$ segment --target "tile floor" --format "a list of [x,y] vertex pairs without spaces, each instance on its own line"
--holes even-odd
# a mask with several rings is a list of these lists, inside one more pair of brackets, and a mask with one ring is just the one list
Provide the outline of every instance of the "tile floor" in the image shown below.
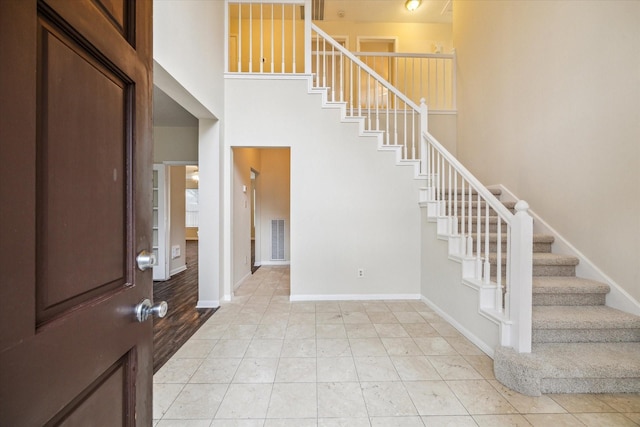
[[263,266],[238,289],[233,301],[223,305],[154,377],[154,427],[293,427],[492,426],[640,426],[640,394],[582,395],[547,395],[536,398],[521,395],[505,388],[493,378],[492,360],[420,301],[289,302],[289,268]]

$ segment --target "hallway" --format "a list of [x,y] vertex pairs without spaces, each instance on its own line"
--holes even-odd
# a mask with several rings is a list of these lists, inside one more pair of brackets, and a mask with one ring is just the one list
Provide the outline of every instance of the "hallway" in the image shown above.
[[456,426],[635,426],[640,424],[640,394],[597,395],[547,395],[536,398],[524,396],[504,388],[493,377],[492,360],[420,301],[377,301],[289,302],[289,268],[263,266],[240,286],[233,301],[222,306],[154,376],[154,425],[160,427],[265,427]]

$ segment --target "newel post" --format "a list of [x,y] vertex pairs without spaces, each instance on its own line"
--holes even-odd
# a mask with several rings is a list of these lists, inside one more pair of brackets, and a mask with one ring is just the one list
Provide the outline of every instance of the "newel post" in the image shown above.
[[509,309],[509,316],[513,323],[511,338],[511,344],[518,353],[531,353],[532,329],[532,270],[533,218],[527,213],[529,206],[525,201],[521,200],[514,205],[516,210],[511,227],[510,277],[507,298]]
[[420,98],[420,139],[421,143],[420,147],[421,169],[421,173],[427,175],[427,179],[429,174],[427,168],[429,163],[428,158],[428,149],[427,142],[424,136],[425,133],[428,132],[428,107],[426,104],[425,98]]

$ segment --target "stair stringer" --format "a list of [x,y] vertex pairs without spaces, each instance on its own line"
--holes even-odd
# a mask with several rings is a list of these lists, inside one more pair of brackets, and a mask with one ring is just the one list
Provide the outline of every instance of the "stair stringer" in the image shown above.
[[[422,220],[421,232],[423,273],[421,289],[423,301],[490,357],[493,357],[494,350],[511,335],[512,323],[495,309],[497,286],[491,283],[487,284],[475,279],[476,258],[456,255],[454,250],[457,243],[455,238],[439,232],[437,223],[444,218],[431,217],[428,212],[430,202],[421,202]],[[441,292],[445,286],[447,291]]]
[[[547,223],[537,214],[533,210],[529,209],[528,213],[534,218],[534,233],[548,234],[554,236],[553,248],[559,253],[568,254],[574,256],[579,259],[579,263],[576,267],[576,276],[585,278],[608,284],[610,288],[610,292],[606,295],[606,305],[631,314],[640,315],[640,303],[636,300],[617,283],[600,269],[588,258],[556,230]],[[488,188],[501,189],[502,193],[501,201],[517,201],[519,200],[508,188],[501,184],[488,186]]]
[[420,165],[420,160],[404,159],[402,154],[403,146],[401,145],[384,144],[384,130],[366,130],[366,118],[363,116],[351,116],[347,114],[347,102],[329,101],[328,99],[330,87],[313,87],[313,79],[309,78],[308,94],[320,94],[322,97],[322,107],[329,109],[339,109],[342,123],[358,123],[359,136],[369,136],[377,138],[378,151],[391,151],[395,153],[396,157],[396,165],[408,167],[413,167],[414,177],[417,180],[424,181],[426,177],[421,174]]

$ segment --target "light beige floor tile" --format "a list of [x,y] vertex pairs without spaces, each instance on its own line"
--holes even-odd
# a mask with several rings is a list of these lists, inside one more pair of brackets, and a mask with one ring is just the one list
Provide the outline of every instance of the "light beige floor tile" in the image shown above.
[[423,324],[427,322],[419,313],[415,312],[393,312],[394,315],[400,323],[405,324]]
[[265,420],[264,427],[317,427],[317,418],[311,418],[313,419],[306,418],[308,419],[269,419]]
[[549,394],[548,396],[562,406],[566,410],[571,413],[592,412],[616,412],[613,408],[601,400],[594,394]]
[[461,380],[457,381],[447,381],[447,384],[458,398],[470,414],[474,415],[479,414],[506,414],[517,413],[517,410],[506,400],[485,380]]
[[440,335],[444,337],[458,337],[462,335],[450,324],[443,321],[444,322],[429,322],[433,328],[437,330]]
[[338,313],[342,310],[340,310],[340,306],[338,302],[316,302],[316,313],[327,313],[331,312],[334,313]]
[[210,419],[206,419],[204,420],[160,420],[157,425],[159,427],[208,427],[212,424]]
[[368,416],[367,410],[359,383],[353,383],[344,382],[340,383],[317,383],[318,411],[318,418],[328,418],[351,417],[356,418]]
[[303,323],[314,324],[316,323],[316,312],[296,312],[292,310],[289,316],[289,325],[299,324]]
[[355,365],[352,357],[328,358],[323,358],[319,357],[317,360],[317,382],[354,382],[358,381]]
[[444,322],[444,319],[441,317],[436,313],[432,311],[419,311],[419,314],[426,320],[430,323],[435,322]]
[[358,311],[363,312],[365,311],[365,307],[363,303],[362,302],[352,301],[340,301],[339,304],[340,308],[343,313],[350,312],[354,312]]
[[[242,312],[231,321],[232,326],[235,325],[255,325],[259,324],[263,316],[263,312],[261,311],[259,312]],[[228,337],[223,335],[223,338],[230,338]],[[241,337],[230,337],[232,338],[243,338]]]
[[285,340],[294,339],[310,339],[316,337],[315,323],[291,323],[291,320],[285,334]]
[[389,356],[412,356],[423,355],[423,353],[416,344],[412,338],[382,338],[383,343]]
[[210,359],[204,360],[197,370],[192,376],[189,382],[192,383],[229,383],[231,382],[242,359],[238,358],[219,358],[217,359]]
[[391,311],[379,311],[381,312],[375,311],[377,312],[367,312],[369,318],[371,323],[378,324],[396,324],[400,322],[398,320]]
[[504,398],[522,414],[537,413],[544,413],[548,414],[559,413],[566,413],[566,410],[552,399],[547,396],[532,397],[521,394],[506,387],[497,381],[495,380],[487,380]]
[[349,339],[353,356],[357,357],[376,356],[387,356],[387,352],[380,338],[374,338]]
[[575,417],[588,427],[637,427],[637,424],[630,419],[619,413],[579,413],[574,415]]
[[241,419],[246,418],[254,418],[265,419],[273,385],[271,384],[231,384],[215,416],[216,419],[225,418]]
[[345,327],[343,324],[316,324],[316,337],[321,339],[328,338],[347,338],[347,335]]
[[315,303],[313,302],[293,302],[292,305],[292,312],[301,313],[299,312],[308,313],[315,313]]
[[351,355],[351,351],[348,339],[316,339],[317,351],[317,357],[345,357]]
[[347,333],[348,338],[378,338],[378,334],[373,324],[345,324],[345,328]]
[[465,355],[464,358],[472,367],[486,379],[495,379],[494,370],[493,360],[489,356],[485,355]]
[[584,427],[584,424],[571,414],[526,414],[524,416],[531,425],[535,427]]
[[275,379],[275,382],[289,383],[298,382],[316,382],[316,358],[280,358]]
[[389,309],[393,312],[416,312],[416,311],[408,302],[396,301],[398,302],[392,301],[386,301],[386,304]]
[[640,393],[619,393],[615,394],[600,394],[595,396],[606,403],[613,408],[619,412],[640,412]]
[[435,369],[425,356],[392,356],[390,358],[395,367],[398,374],[403,381],[440,380],[441,378]]
[[252,338],[267,339],[284,339],[287,328],[287,321],[278,321],[280,322],[265,323],[261,323],[257,328]]
[[414,341],[425,355],[458,355],[457,351],[442,337],[426,337],[424,338],[414,338]]
[[423,427],[425,426],[422,420],[419,416],[404,416],[400,417],[373,417],[370,419],[372,427]]
[[472,416],[422,416],[423,421],[427,427],[478,427]]
[[344,324],[343,319],[343,314],[339,311],[335,312],[329,311],[316,312],[315,318],[316,324]]
[[208,356],[208,358],[242,358],[244,355],[251,341],[247,339],[243,340],[222,340],[221,338],[211,351]]
[[254,292],[253,296],[251,297],[247,303],[247,305],[251,304],[262,305],[268,305],[271,299],[271,295],[267,296],[258,295]]
[[370,427],[369,417],[365,418],[318,418],[318,427]]
[[362,382],[361,385],[363,394],[367,408],[370,417],[378,417],[397,416],[418,415],[417,411],[402,382]]
[[185,384],[183,384],[153,383],[153,419],[161,419],[183,388]]
[[166,412],[163,418],[168,419],[212,419],[216,412],[224,396],[228,386],[225,384],[186,384]]
[[256,339],[254,338],[249,345],[245,354],[245,357],[254,358],[275,358],[280,357],[280,355],[284,341],[281,339]]
[[456,337],[445,337],[446,341],[461,355],[483,355],[486,354],[479,349],[479,348],[466,338],[462,336]]
[[273,383],[274,381],[279,358],[244,358],[240,364],[232,381],[234,383]]
[[222,337],[223,340],[250,339],[254,337],[253,336],[258,326],[256,321],[256,324],[231,324],[227,330]]
[[479,427],[518,427],[531,426],[531,424],[521,415],[512,414],[514,415],[474,415],[473,417]]
[[465,380],[482,379],[482,376],[476,371],[469,364],[462,356],[427,356],[428,359],[442,378],[446,380]]
[[217,339],[190,339],[176,352],[172,358],[178,359],[181,358],[206,358],[217,342]]
[[277,383],[274,384],[267,413],[267,418],[317,418],[317,404],[316,383]]
[[409,334],[406,331],[401,324],[374,324],[375,329],[378,333],[379,337],[384,338],[408,338]]
[[201,339],[205,340],[210,339],[219,339],[223,336],[230,324],[230,323],[223,322],[219,323],[213,322],[215,316],[212,316],[209,320],[196,331],[192,337],[192,339]]
[[187,383],[193,374],[198,368],[203,361],[203,359],[186,359],[172,358],[163,365],[153,377],[154,383]]
[[635,422],[639,425],[640,425],[640,412],[635,412],[637,413],[624,413],[625,416]]
[[467,411],[452,391],[444,381],[412,381],[410,382],[405,382],[405,387],[418,411],[422,415],[468,415]]
[[425,322],[426,323],[407,323],[403,324],[404,328],[411,337],[414,338],[435,337],[440,335],[438,333],[432,326]]
[[316,357],[317,350],[316,349],[316,339],[285,339],[281,353],[281,357]]
[[387,306],[384,302],[380,301],[366,301],[361,303],[364,307],[367,313],[378,312],[390,312],[389,308]]
[[343,320],[345,324],[368,324],[372,323],[369,317],[366,312],[362,311],[344,312],[343,310]]
[[263,427],[264,423],[264,419],[248,419],[244,420],[234,419],[221,419],[215,420],[215,418],[211,424],[211,427]]
[[358,377],[361,382],[366,381],[398,381],[400,378],[394,366],[389,357],[354,357],[354,361]]

